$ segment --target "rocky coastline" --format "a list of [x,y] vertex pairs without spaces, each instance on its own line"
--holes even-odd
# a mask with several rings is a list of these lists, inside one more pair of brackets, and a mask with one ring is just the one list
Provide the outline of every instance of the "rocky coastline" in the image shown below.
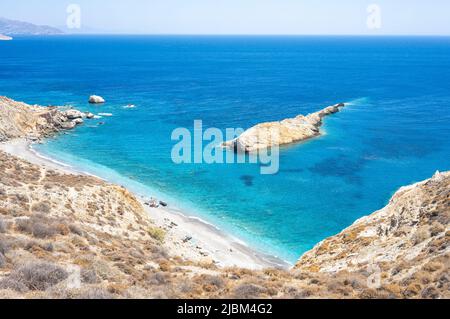
[[76,126],[84,123],[84,119],[91,119],[95,117],[92,113],[86,113],[73,109],[63,110],[56,106],[46,107],[35,105],[31,106],[22,102],[18,102],[0,95],[0,142],[16,138],[25,138],[34,141],[50,136],[58,132],[75,128]]

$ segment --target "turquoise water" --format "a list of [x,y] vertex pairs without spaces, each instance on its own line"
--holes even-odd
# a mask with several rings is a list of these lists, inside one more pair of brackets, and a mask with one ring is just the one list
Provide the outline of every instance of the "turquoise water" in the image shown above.
[[[429,177],[437,170],[450,170],[450,38],[374,37],[155,37],[122,36],[118,37],[76,37],[18,38],[10,42],[0,42],[0,94],[31,103],[47,105],[69,105],[96,113],[112,113],[113,116],[91,121],[73,131],[39,146],[37,150],[82,169],[125,185],[147,196],[158,196],[169,200],[171,204],[198,216],[237,236],[256,248],[294,262],[304,252],[321,240],[340,231],[360,217],[383,207],[397,188]],[[233,165],[175,164],[171,161],[171,131],[178,127],[192,128],[194,119],[202,119],[204,127],[249,127],[261,121],[275,120],[315,111],[338,102],[349,102],[349,106],[326,120],[323,137],[281,149],[280,172],[275,175],[260,175],[260,164]],[[105,96],[107,104],[99,106],[87,105],[86,100],[91,93]],[[123,108],[128,104],[135,104],[133,109]]]

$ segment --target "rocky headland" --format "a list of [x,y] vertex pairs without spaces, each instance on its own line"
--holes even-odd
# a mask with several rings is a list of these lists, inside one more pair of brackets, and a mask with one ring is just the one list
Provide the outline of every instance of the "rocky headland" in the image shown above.
[[329,115],[339,112],[346,104],[341,103],[327,107],[317,112],[306,115],[299,115],[294,118],[285,119],[280,121],[261,123],[254,126],[247,130],[234,140],[225,142],[223,146],[234,150],[238,152],[256,152],[259,150],[269,148],[273,146],[279,146],[306,140],[314,137],[320,135],[320,127],[322,126],[323,118]]
[[77,110],[71,109],[64,111],[57,107],[46,107],[35,105],[32,106],[22,102],[15,101],[6,97],[0,96],[0,142],[16,138],[26,138],[32,140],[37,140],[41,138],[47,137],[63,130],[71,129],[78,125],[83,124],[85,118],[92,118],[94,114],[88,113],[84,113]]
[[[294,268],[252,270],[240,267],[223,267],[216,264],[212,258],[194,259],[178,254],[181,248],[170,249],[174,238],[170,235],[173,222],[167,226],[159,226],[140,201],[123,187],[111,184],[92,176],[69,174],[23,160],[0,150],[0,298],[336,298],[450,298],[449,255],[450,172],[437,173],[431,179],[400,189],[385,208],[359,220],[339,234],[326,239],[301,258]],[[11,143],[12,139],[31,135],[39,138],[49,136],[63,129],[72,116],[57,109],[32,106],[2,98],[0,105],[0,134],[4,143]],[[80,280],[74,284],[73,277],[74,272]]]

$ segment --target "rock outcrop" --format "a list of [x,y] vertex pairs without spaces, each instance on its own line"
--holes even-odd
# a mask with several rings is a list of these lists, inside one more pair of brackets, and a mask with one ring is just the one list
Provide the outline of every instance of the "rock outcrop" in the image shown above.
[[5,141],[9,139],[22,137],[39,138],[48,136],[61,130],[70,129],[81,123],[78,116],[83,113],[75,110],[61,111],[56,107],[45,107],[18,102],[8,98],[0,96],[0,141]]
[[[360,271],[368,268],[379,268],[379,274],[384,285],[401,282],[410,283],[423,277],[428,277],[429,289],[436,291],[442,288],[442,283],[448,283],[448,272],[450,264],[450,172],[441,173],[437,172],[431,179],[399,189],[392,198],[387,206],[371,215],[360,219],[339,234],[323,241],[310,251],[304,254],[296,266],[298,270],[334,273],[341,271]],[[406,290],[414,287],[405,287]]]
[[298,115],[297,117],[274,122],[261,123],[247,130],[237,138],[231,141],[224,142],[223,146],[239,152],[256,152],[261,149],[271,148],[271,146],[282,145],[303,141],[316,136],[320,135],[320,128],[322,124],[322,119],[327,116],[338,112],[346,104],[340,103],[326,108],[320,111],[307,115]]
[[71,110],[64,111],[63,114],[64,115],[70,120],[86,118],[86,114],[80,111],[73,109],[69,109]]
[[103,97],[95,95],[91,95],[89,98],[89,103],[94,104],[100,104],[105,103],[105,99]]

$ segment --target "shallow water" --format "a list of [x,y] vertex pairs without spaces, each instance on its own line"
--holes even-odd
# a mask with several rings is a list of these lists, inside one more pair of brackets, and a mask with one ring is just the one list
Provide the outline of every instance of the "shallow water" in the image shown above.
[[[437,170],[450,170],[450,38],[362,37],[151,37],[123,36],[117,37],[66,37],[22,38],[0,43],[0,94],[31,103],[73,106],[96,113],[112,113],[113,116],[90,121],[73,131],[39,146],[38,150],[82,169],[125,185],[147,196],[157,195],[237,236],[256,248],[294,262],[301,254],[326,237],[337,233],[360,217],[383,207],[397,188],[429,177]],[[261,175],[259,164],[233,165],[175,165],[171,160],[171,131],[178,127],[192,128],[194,119],[202,119],[204,127],[249,127],[261,121],[275,120],[315,111],[338,102],[349,102],[349,107],[325,120],[325,136],[281,149],[280,170],[277,175]],[[102,95],[108,100],[105,105],[95,106],[85,103],[90,94]]]

